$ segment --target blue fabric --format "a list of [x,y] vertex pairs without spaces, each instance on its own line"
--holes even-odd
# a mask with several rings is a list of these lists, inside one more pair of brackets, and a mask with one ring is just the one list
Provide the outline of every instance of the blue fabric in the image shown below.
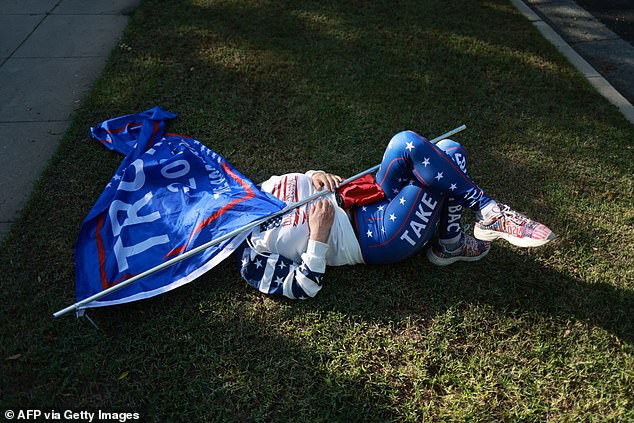
[[477,211],[490,202],[491,198],[466,175],[466,156],[460,144],[446,142],[441,145],[447,152],[412,131],[404,131],[395,135],[388,145],[375,180],[386,194],[386,200],[354,210],[354,223],[365,262],[369,264],[394,263],[405,259],[420,251],[431,238],[442,219],[440,236],[448,239],[460,234],[459,222],[463,205]]
[[107,120],[90,129],[90,133],[93,138],[99,141],[107,148],[118,152],[127,155],[135,149],[144,122],[148,120],[158,123],[164,131],[164,122],[177,117],[177,115],[164,110],[158,106],[138,114],[127,115]]
[[[222,157],[194,139],[165,133],[165,122],[177,116],[158,107],[138,114],[107,120],[91,130],[91,135],[109,148],[127,155],[82,225],[76,248],[76,296],[79,301],[196,247],[283,208],[284,203],[267,193],[262,192]],[[228,255],[226,248],[236,248],[229,240],[205,251],[107,296],[92,306],[131,301],[155,295],[190,281],[219,254]]]
[[[440,221],[438,227],[438,235],[440,239],[451,240],[459,237],[462,233],[462,229],[461,224],[463,207],[458,199],[453,195],[447,195],[446,202],[440,217]],[[437,143],[436,146],[452,158],[453,161],[457,164],[461,171],[468,175],[468,170],[467,155],[462,145],[452,140],[446,139]]]
[[[280,296],[285,296],[292,299],[305,299],[315,295],[318,290],[315,286],[322,287],[324,273],[312,271],[305,262],[298,263],[274,253],[265,254],[256,254],[245,241],[237,251],[235,256],[240,268],[241,277],[251,286],[266,294]],[[303,288],[310,285],[313,289],[308,292]]]

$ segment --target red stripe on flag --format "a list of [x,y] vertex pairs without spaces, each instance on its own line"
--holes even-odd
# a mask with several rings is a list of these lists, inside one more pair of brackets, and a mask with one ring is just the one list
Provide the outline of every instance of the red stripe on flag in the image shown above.
[[109,135],[110,139],[100,139],[99,141],[104,144],[107,143],[112,143],[112,134],[117,134],[124,131],[129,129],[133,129],[142,125],[141,123],[137,122],[130,122],[123,127],[115,129],[106,129],[106,131]]
[[158,121],[154,121],[154,126],[153,131],[151,136],[146,144],[145,149],[146,150],[154,143],[152,142],[157,133],[159,129],[159,123]]
[[142,123],[138,122],[130,122],[123,127],[117,129],[107,130],[107,132],[112,133],[119,133],[124,131],[125,130],[129,129],[133,129],[142,125]]
[[199,224],[190,235],[189,239],[185,244],[170,251],[164,258],[166,258],[178,255],[185,251],[193,236],[202,230],[225,213],[240,203],[255,197],[255,194],[247,182],[240,178],[233,172],[225,162],[221,163],[223,168],[233,179],[239,183],[246,192],[245,196],[233,200],[212,214]]
[[104,290],[116,285],[122,281],[130,278],[137,275],[135,274],[126,274],[122,276],[118,279],[112,283],[108,282],[107,273],[105,269],[105,264],[106,258],[105,249],[101,233],[105,219],[105,213],[99,216],[95,233],[96,242],[98,251],[99,267],[102,289]]
[[278,195],[278,191],[282,190],[281,189],[281,179],[276,186],[275,186],[273,190],[272,195],[276,196],[277,198],[281,198]]
[[104,290],[110,287],[105,268],[105,263],[106,257],[104,245],[103,240],[100,233],[105,219],[104,214],[101,214],[98,219],[96,228],[95,233],[95,237],[97,246],[99,263],[99,268],[102,287]]

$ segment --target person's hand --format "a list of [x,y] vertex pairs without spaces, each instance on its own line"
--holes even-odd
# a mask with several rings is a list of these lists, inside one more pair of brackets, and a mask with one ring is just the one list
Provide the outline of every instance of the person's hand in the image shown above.
[[328,243],[327,242],[334,219],[334,214],[335,212],[333,204],[327,200],[318,200],[312,203],[309,215],[308,222],[310,233],[310,239],[324,243]]
[[312,175],[311,179],[314,186],[318,191],[325,189],[333,193],[343,179],[343,178],[339,176],[323,172],[317,172]]

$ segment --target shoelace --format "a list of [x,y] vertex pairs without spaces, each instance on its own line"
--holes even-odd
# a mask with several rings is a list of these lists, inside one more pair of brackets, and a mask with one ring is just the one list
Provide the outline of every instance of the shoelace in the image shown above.
[[501,211],[501,212],[505,219],[511,220],[512,221],[520,225],[531,221],[529,218],[511,209],[508,205],[504,205],[504,207]]

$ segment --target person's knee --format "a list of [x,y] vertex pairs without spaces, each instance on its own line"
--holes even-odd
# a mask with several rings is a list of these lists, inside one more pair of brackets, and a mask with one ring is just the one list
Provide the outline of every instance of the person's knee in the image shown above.
[[444,151],[448,154],[452,154],[455,151],[460,151],[464,152],[464,147],[459,143],[450,139],[443,139],[436,144],[437,147]]
[[391,138],[389,145],[395,147],[399,145],[407,146],[408,144],[414,147],[422,143],[428,142],[425,138],[418,134],[412,131],[403,131],[396,134]]
[[460,168],[464,173],[468,173],[467,162],[467,155],[465,150],[463,146],[457,142],[450,139],[443,139],[435,145],[442,150],[453,159],[453,160]]

